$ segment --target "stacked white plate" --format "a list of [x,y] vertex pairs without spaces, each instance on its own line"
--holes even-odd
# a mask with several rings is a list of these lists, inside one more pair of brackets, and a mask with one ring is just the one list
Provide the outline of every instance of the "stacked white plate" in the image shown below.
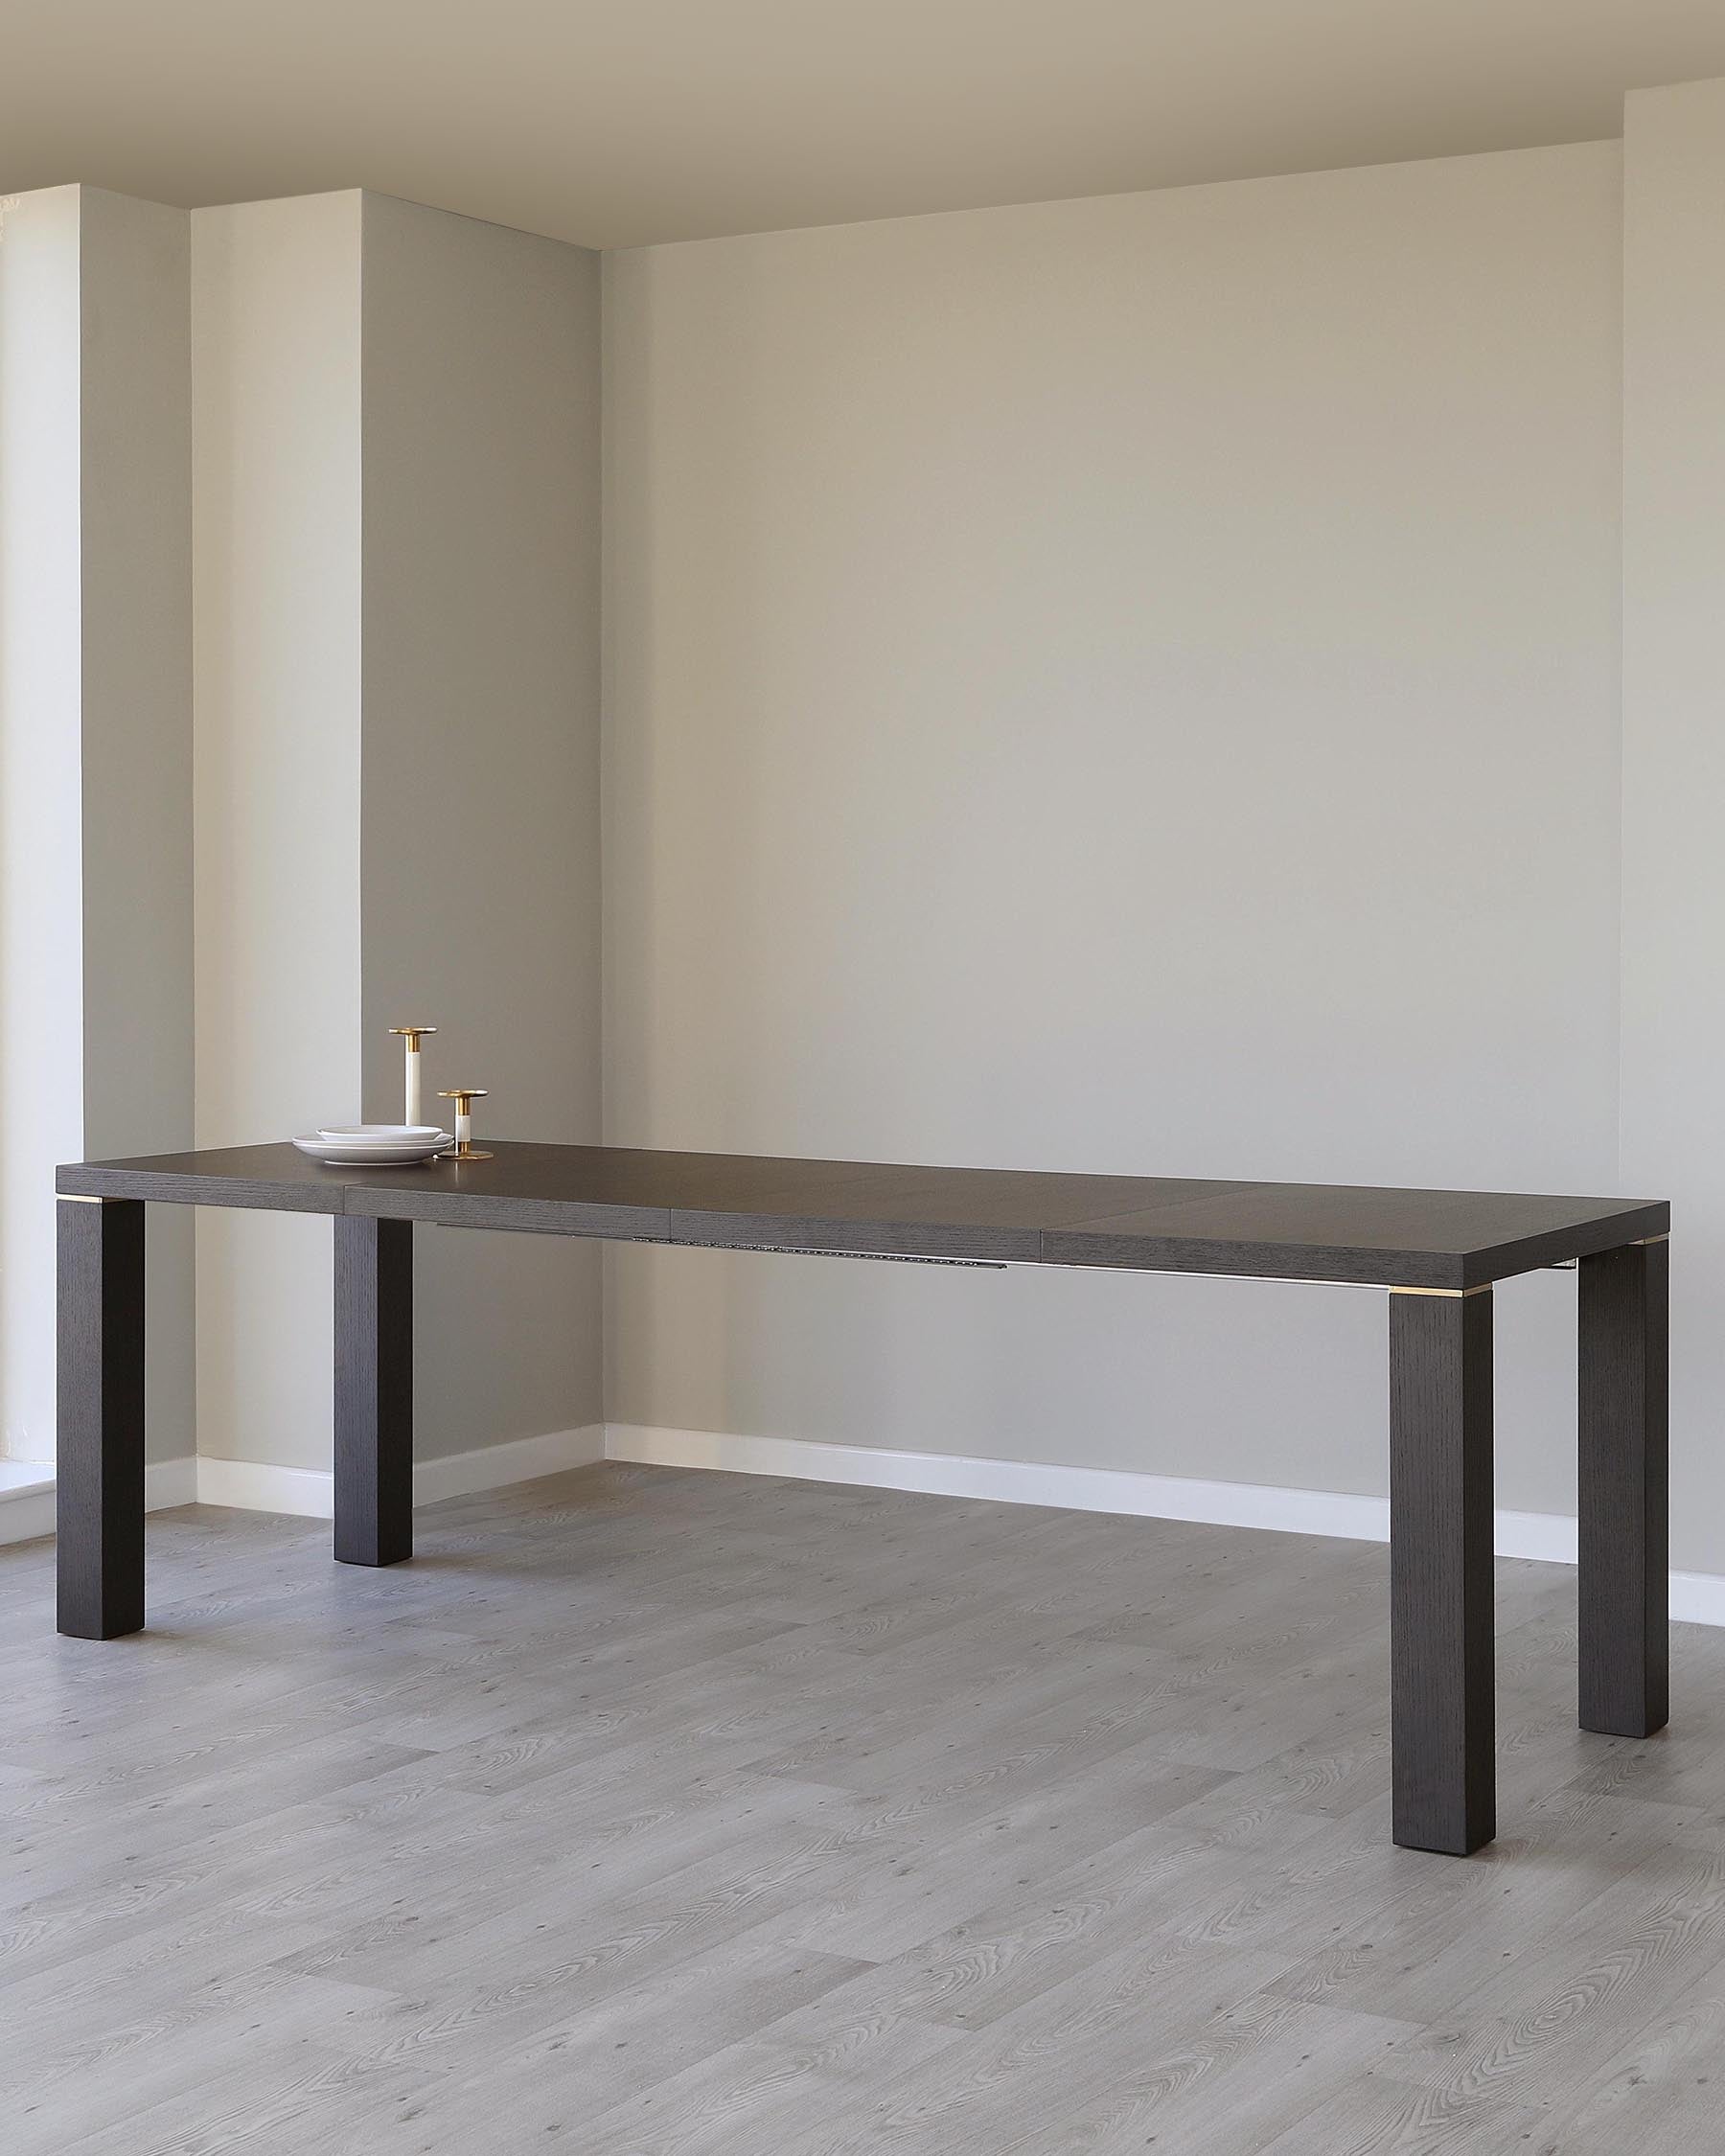
[[291,1141],[298,1150],[326,1164],[380,1166],[420,1164],[449,1149],[454,1142],[450,1134],[433,1126],[395,1124],[356,1124],[322,1128],[315,1133],[297,1136]]

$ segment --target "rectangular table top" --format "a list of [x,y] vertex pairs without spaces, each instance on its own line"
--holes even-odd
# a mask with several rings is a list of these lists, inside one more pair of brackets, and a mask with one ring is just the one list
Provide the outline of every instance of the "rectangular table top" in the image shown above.
[[324,1167],[284,1143],[61,1166],[56,1183],[60,1194],[417,1220],[450,1226],[702,1246],[1107,1268],[1460,1290],[1668,1232],[1668,1204],[1639,1200],[987,1170],[496,1141],[490,1160],[400,1168]]

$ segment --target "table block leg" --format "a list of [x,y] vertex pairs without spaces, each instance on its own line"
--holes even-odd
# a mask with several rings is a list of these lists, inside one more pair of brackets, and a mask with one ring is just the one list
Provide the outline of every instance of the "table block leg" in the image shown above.
[[334,1221],[334,1556],[343,1563],[383,1567],[408,1558],[412,1548],[412,1307],[411,1222],[337,1215]]
[[1460,1296],[1392,1292],[1390,1298],[1393,1839],[1405,1846],[1464,1856],[1491,1840],[1495,1831],[1495,1750],[1493,1548],[1492,1294],[1484,1290]]
[[58,1322],[57,1502],[58,1625],[61,1634],[101,1640],[135,1632],[144,1625],[145,1389],[145,1204],[140,1201],[60,1199],[58,1204]]
[[1578,1481],[1579,1723],[1586,1730],[1643,1738],[1661,1729],[1668,1718],[1668,1244],[1663,1241],[1622,1248],[1581,1259],[1578,1270]]

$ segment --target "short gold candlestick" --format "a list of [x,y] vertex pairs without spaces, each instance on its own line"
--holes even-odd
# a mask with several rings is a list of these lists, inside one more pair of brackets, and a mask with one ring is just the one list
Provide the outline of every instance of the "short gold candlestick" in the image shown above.
[[411,1126],[421,1122],[421,1061],[420,1041],[425,1036],[435,1033],[437,1027],[425,1025],[397,1025],[388,1029],[392,1035],[402,1038],[404,1043],[404,1123]]
[[474,1149],[472,1144],[472,1122],[471,1104],[475,1100],[488,1097],[488,1089],[452,1089],[439,1091],[438,1097],[455,1102],[454,1124],[455,1144],[452,1151],[442,1155],[441,1158],[462,1161],[490,1159],[494,1156],[488,1151]]

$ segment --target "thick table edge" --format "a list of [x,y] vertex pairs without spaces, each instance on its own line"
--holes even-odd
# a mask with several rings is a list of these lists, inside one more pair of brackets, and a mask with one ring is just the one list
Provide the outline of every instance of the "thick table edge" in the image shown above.
[[1476,1283],[1465,1274],[1465,1257],[1460,1253],[1268,1245],[1219,1246],[1191,1238],[1166,1239],[1123,1236],[1060,1228],[1044,1232],[1040,1262],[1050,1266],[1381,1288],[1400,1286],[1457,1291]]
[[1670,1209],[1668,1200],[1627,1205],[1623,1212],[1467,1255],[1466,1286],[1484,1285],[1572,1260],[1576,1260],[1632,1245],[1669,1238]]
[[205,1205],[219,1209],[253,1209],[334,1215],[344,1211],[348,1186],[343,1184],[290,1186],[229,1177],[208,1178],[72,1162],[56,1169],[57,1197],[122,1198],[148,1202]]
[[408,1220],[448,1227],[718,1249],[816,1250],[862,1257],[878,1254],[955,1258],[981,1262],[1400,1289],[1460,1292],[1669,1234],[1669,1202],[1625,1202],[1622,1210],[1488,1249],[1461,1252],[1214,1242],[1203,1238],[1121,1235],[1092,1228],[987,1227],[933,1222],[870,1222],[632,1205],[446,1189],[343,1182],[289,1184],[90,1163],[65,1163],[56,1170],[56,1195],[71,1199],[122,1199],[240,1209]]

